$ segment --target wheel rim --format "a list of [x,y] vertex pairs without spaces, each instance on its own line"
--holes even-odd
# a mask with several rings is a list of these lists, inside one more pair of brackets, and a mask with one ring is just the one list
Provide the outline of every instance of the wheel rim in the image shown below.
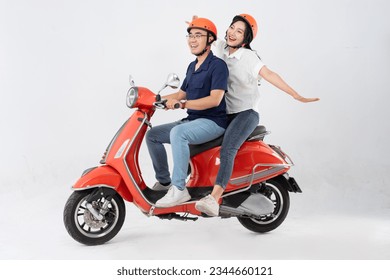
[[[80,233],[87,237],[92,238],[99,238],[105,236],[111,232],[115,227],[118,221],[119,217],[119,210],[118,205],[113,197],[110,202],[109,205],[109,212],[107,213],[113,214],[114,218],[112,221],[107,221],[105,216],[102,221],[97,221],[91,213],[86,206],[87,202],[86,201],[87,196],[85,196],[78,204],[75,211],[74,218],[75,224]],[[97,202],[100,206],[106,199],[102,197]]]
[[281,192],[280,191],[274,184],[267,182],[265,186],[259,190],[260,193],[264,195],[273,202],[273,203],[275,207],[273,213],[266,215],[265,215],[258,219],[253,218],[249,218],[255,223],[264,225],[269,224],[273,222],[281,216],[284,205],[284,200]]

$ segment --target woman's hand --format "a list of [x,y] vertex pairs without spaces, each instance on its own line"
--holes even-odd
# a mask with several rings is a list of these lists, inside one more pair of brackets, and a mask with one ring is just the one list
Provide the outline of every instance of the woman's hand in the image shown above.
[[301,102],[305,103],[318,101],[321,99],[317,98],[307,98],[303,97],[300,95],[292,88],[276,73],[271,70],[266,66],[264,66],[259,70],[259,75],[276,87],[281,90],[290,95],[295,99]]
[[318,101],[321,99],[319,98],[306,98],[298,94],[292,97],[298,101],[305,103],[313,102]]
[[197,15],[193,15],[192,20],[192,21],[184,21],[187,22],[185,23],[189,25],[190,23],[198,18],[198,16]]

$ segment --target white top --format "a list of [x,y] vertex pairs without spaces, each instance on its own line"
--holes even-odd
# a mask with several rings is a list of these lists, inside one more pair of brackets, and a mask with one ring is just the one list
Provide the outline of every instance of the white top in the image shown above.
[[260,97],[258,89],[258,82],[261,78],[258,73],[264,65],[256,53],[251,50],[243,48],[236,50],[233,54],[229,55],[228,49],[224,40],[218,40],[213,43],[213,53],[217,56],[225,61],[229,70],[228,87],[228,91],[225,95],[227,109],[227,113],[230,114],[236,113],[250,109],[257,111]]

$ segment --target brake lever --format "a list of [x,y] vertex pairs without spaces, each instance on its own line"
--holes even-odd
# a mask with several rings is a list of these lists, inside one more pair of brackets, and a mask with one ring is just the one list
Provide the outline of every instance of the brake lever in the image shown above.
[[161,100],[160,98],[160,100],[153,103],[154,106],[158,109],[165,109],[167,108],[166,105],[167,100],[165,99]]

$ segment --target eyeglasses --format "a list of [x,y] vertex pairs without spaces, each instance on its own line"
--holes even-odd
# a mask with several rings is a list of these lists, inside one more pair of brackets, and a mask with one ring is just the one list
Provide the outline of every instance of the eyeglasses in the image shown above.
[[199,34],[190,34],[186,35],[187,39],[194,39],[194,38],[198,40],[202,37],[207,37],[207,35]]

